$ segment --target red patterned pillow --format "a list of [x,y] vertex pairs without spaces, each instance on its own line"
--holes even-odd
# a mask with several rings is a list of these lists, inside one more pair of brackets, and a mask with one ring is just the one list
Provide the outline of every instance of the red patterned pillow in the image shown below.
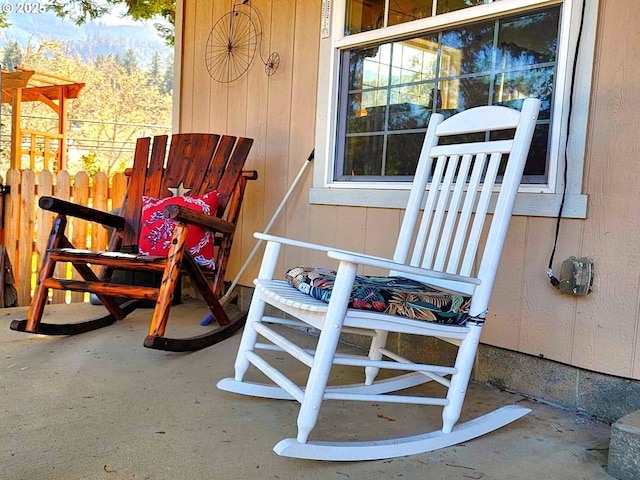
[[[209,215],[215,214],[218,204],[218,192],[214,191],[199,197],[170,197],[159,199],[153,197],[143,196],[141,223],[141,229],[139,239],[139,253],[145,255],[167,256],[174,229],[177,221],[165,218],[163,214],[164,205],[175,204]],[[194,225],[188,225],[189,230],[186,242],[186,246],[198,264],[211,269],[215,268],[214,259],[214,233]]]

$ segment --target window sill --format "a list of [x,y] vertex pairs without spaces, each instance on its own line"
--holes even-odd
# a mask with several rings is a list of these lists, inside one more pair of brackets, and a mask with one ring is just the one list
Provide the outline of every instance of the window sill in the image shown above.
[[[372,189],[354,189],[344,188],[336,189],[315,187],[310,189],[309,200],[311,204],[337,205],[344,206],[386,208],[404,208],[408,199],[408,191]],[[561,194],[538,193],[519,193],[517,197],[513,215],[552,217],[557,217],[562,196]],[[566,194],[562,218],[587,218],[587,204],[588,196],[583,194]],[[495,194],[491,203],[495,205]]]

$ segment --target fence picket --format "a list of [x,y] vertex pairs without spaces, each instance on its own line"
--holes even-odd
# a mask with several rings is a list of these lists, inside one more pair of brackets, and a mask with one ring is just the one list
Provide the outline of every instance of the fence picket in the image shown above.
[[[56,184],[54,188],[54,196],[63,200],[70,200],[71,190],[70,174],[66,171],[59,171],[56,177]],[[57,290],[53,290],[52,297],[52,303],[65,303],[66,295],[66,291]],[[55,268],[55,276],[62,278],[67,278],[67,263],[58,263]]]
[[[53,216],[51,212],[36,207],[36,228],[37,232],[36,237],[35,251],[37,256],[37,265],[39,266],[42,262],[47,244],[49,239]],[[39,173],[38,178],[37,194],[39,198],[43,196],[53,196],[53,178],[52,173],[48,170],[44,170]]]
[[26,305],[30,303],[31,293],[31,279],[33,255],[34,238],[35,210],[35,199],[36,195],[35,182],[35,171],[28,169],[22,172],[20,198],[20,204],[18,248],[19,256],[17,260],[19,274],[22,281],[16,284],[19,305]]
[[6,250],[13,267],[15,279],[17,288],[19,275],[19,265],[17,265],[18,255],[19,222],[20,210],[20,172],[16,169],[10,169],[6,175],[6,184],[10,190],[10,194],[5,197],[5,210],[4,214],[5,230],[5,244]]
[[112,210],[121,207],[125,197],[127,188],[127,184],[128,180],[124,173],[116,173],[113,178],[111,193],[110,197],[112,202],[110,208]]
[[[54,215],[49,211],[36,207],[36,241],[34,249],[37,259],[35,276],[37,277],[38,270],[43,261],[45,252],[49,239]],[[37,192],[38,198],[45,196],[53,196],[53,176],[50,170],[43,170],[38,174],[37,185]]]
[[[108,211],[109,178],[104,172],[98,172],[94,178],[92,193],[93,204],[93,208],[102,211]],[[105,249],[108,241],[107,236],[107,230],[101,226],[95,224],[91,226],[91,249],[93,250],[100,251]],[[96,274],[98,271],[96,268]]]
[[[76,203],[84,206],[88,206],[89,196],[89,177],[86,172],[79,172],[75,174],[74,184],[72,189],[73,201]],[[87,242],[88,222],[77,218],[69,218],[71,225],[71,242],[79,248],[86,248]],[[71,302],[82,302],[84,299],[84,292],[72,292],[71,297]],[[83,280],[81,275],[74,269],[72,271],[72,278],[76,280]]]

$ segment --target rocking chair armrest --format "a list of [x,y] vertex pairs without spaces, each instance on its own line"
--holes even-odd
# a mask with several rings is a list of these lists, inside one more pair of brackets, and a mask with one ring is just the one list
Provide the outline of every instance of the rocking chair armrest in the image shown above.
[[120,229],[124,228],[125,222],[124,218],[113,214],[56,198],[49,196],[42,196],[39,200],[39,206],[43,209],[56,213],[70,216],[89,221],[98,223],[105,226]]
[[[266,234],[259,232],[255,232],[254,237],[262,241],[273,242],[285,245],[314,250],[327,252],[340,252],[346,254],[361,255],[361,253],[338,249],[337,248],[323,245],[310,243],[292,239]],[[376,258],[383,261],[388,260],[381,257],[369,257],[372,258]]]
[[371,266],[418,276],[423,277],[429,277],[433,279],[463,283],[470,285],[480,285],[482,280],[475,278],[451,274],[398,263],[386,258],[367,255],[360,253],[337,249],[332,247],[304,242],[297,240],[256,232],[253,236],[263,241],[272,242],[297,247],[322,251],[326,252],[329,257],[342,261]]
[[458,275],[437,271],[422,268],[399,263],[386,259],[365,255],[332,250],[326,253],[331,258],[341,261],[376,267],[422,277],[429,277],[433,279],[464,283],[472,285],[481,285],[481,280],[477,278]]
[[[441,278],[443,279],[480,285],[480,280],[474,278],[433,271],[422,268],[408,266],[402,263],[398,263],[383,257],[377,257],[373,255],[365,255],[359,252],[354,252],[347,250],[343,250],[314,243],[303,242],[299,240],[256,232],[252,235],[260,240],[277,243],[294,247],[305,248],[311,250],[318,250],[325,253],[334,259],[333,255],[343,255],[354,258],[364,259],[368,262],[377,262],[375,266],[380,266],[390,270],[405,271],[405,273],[412,273],[415,275],[430,276],[433,278]],[[369,265],[369,263],[357,261],[353,260],[353,263],[360,263]]]
[[276,236],[259,232],[255,232],[253,236],[261,241],[273,242],[281,244],[303,248],[328,252],[336,249],[331,247],[305,242],[284,237]]
[[189,224],[194,224],[206,229],[226,234],[234,233],[235,225],[232,223],[210,215],[195,211],[180,205],[171,204],[165,206],[163,209],[163,213],[166,218]]

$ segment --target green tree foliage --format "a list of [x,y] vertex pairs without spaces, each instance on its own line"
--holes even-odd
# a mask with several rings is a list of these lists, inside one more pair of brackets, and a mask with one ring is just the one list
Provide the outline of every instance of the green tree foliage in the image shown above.
[[80,157],[82,168],[82,170],[86,172],[90,177],[94,177],[97,173],[101,171],[101,167],[96,154],[92,152],[87,154]]
[[1,61],[2,69],[8,71],[13,71],[17,67],[21,65],[23,55],[22,50],[19,45],[16,41],[10,41],[4,50]]
[[[156,82],[150,82],[150,69],[143,69],[133,55],[101,55],[90,61],[83,61],[80,56],[71,54],[64,43],[49,42],[40,45],[36,48],[29,46],[22,52],[22,67],[71,79],[85,84],[77,99],[71,100],[68,105],[69,137],[69,154],[68,169],[72,172],[87,169],[91,174],[101,170],[109,175],[122,170],[131,163],[136,139],[141,136],[165,134],[171,122],[172,92],[165,89],[165,80],[161,74]],[[48,105],[41,102],[26,102],[22,108],[22,128],[44,132],[57,132],[57,117]],[[10,123],[8,106],[3,104],[2,124]],[[8,160],[4,151],[0,171],[7,168]]]
[[157,51],[151,59],[146,73],[147,77],[147,82],[149,86],[155,86],[161,94],[170,94],[173,89],[173,55],[169,55],[164,61],[159,53]]
[[157,51],[151,59],[149,67],[147,72],[148,80],[148,84],[159,86],[161,82],[162,74],[162,63],[160,55]]
[[162,81],[161,93],[169,94],[173,91],[174,57],[171,53],[165,61],[165,67],[163,76]]
[[139,64],[134,52],[132,49],[127,49],[122,59],[122,65],[127,73],[128,74],[133,74],[139,70]]
[[102,16],[110,12],[114,6],[125,6],[127,12],[126,14],[135,20],[158,20],[154,24],[160,35],[169,45],[173,45],[174,41],[175,13],[176,5],[175,0],[51,0],[50,5],[52,9],[58,16],[70,19],[79,25]]

